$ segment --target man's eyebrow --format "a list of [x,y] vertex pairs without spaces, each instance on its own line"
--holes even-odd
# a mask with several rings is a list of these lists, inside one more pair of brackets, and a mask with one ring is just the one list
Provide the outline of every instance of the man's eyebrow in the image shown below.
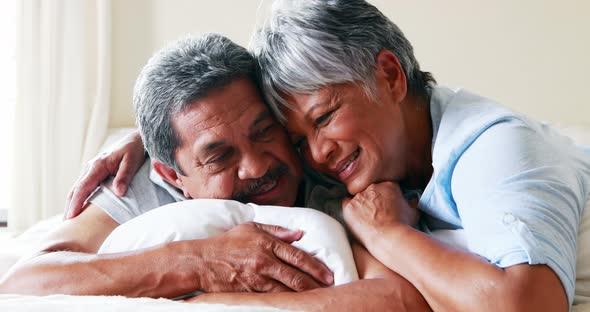
[[218,141],[216,141],[206,144],[202,150],[207,153],[208,152],[210,152],[221,146],[225,144],[226,142],[222,140]]
[[268,119],[271,119],[272,117],[269,111],[267,110],[263,110],[265,111],[260,112],[253,122],[250,126],[250,130],[252,130],[259,124],[264,121]]

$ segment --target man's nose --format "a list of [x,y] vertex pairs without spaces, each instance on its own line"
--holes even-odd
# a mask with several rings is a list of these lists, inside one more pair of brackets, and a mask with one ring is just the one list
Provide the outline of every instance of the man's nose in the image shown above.
[[243,180],[250,179],[254,179],[259,178],[265,175],[270,168],[272,161],[272,157],[265,151],[260,149],[255,146],[243,152],[238,170],[238,177]]

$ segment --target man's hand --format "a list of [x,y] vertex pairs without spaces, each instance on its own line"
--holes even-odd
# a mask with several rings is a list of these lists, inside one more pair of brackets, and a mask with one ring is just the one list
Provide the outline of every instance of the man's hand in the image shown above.
[[198,277],[201,290],[208,292],[266,292],[303,291],[333,284],[333,274],[325,265],[305,252],[289,244],[302,238],[304,232],[287,230],[281,227],[248,222],[235,227],[226,233],[210,239],[205,249],[197,252],[202,253],[204,263],[197,265],[201,266]]
[[134,175],[144,162],[145,158],[144,148],[138,130],[126,136],[113,146],[110,150],[103,153],[90,160],[81,175],[68,194],[65,208],[64,219],[74,218],[83,211],[85,201],[100,184],[103,181],[110,176],[116,176],[113,182],[114,190],[117,196],[123,196]]
[[417,224],[419,217],[419,213],[417,209],[409,204],[403,196],[398,184],[391,182],[383,182],[376,184],[372,184],[363,191],[357,194],[351,199],[345,199],[343,203],[343,215],[348,227],[354,236],[361,242],[365,242],[386,228],[392,227],[398,224],[405,224],[413,227]]

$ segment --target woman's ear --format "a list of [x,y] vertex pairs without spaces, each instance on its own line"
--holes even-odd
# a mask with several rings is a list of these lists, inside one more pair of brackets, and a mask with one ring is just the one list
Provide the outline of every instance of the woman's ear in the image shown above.
[[190,194],[188,192],[185,188],[179,174],[173,168],[169,167],[161,162],[157,160],[152,160],[152,165],[157,174],[161,176],[165,181],[182,191],[185,197],[190,198]]
[[376,58],[376,73],[377,85],[379,85],[379,80],[384,82],[395,102],[401,102],[406,97],[407,91],[407,83],[406,76],[400,63],[396,55],[392,51],[384,49],[379,52]]

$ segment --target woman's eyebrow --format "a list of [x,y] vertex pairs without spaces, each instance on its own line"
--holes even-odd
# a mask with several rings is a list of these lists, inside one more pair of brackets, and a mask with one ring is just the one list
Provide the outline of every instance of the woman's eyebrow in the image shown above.
[[305,119],[311,119],[311,116],[314,110],[323,106],[327,106],[335,103],[339,101],[340,99],[340,95],[339,93],[335,91],[331,91],[329,95],[324,98],[319,100],[312,104],[310,108],[306,113],[304,116]]

